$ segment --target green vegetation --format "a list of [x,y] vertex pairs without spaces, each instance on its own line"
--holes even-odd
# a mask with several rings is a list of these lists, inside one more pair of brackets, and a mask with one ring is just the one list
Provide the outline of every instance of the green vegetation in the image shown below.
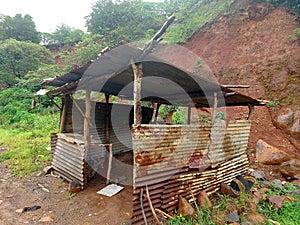
[[2,15],[0,15],[0,40],[5,40],[10,38],[15,39],[19,41],[30,41],[38,44],[40,41],[39,33],[37,32],[35,24],[33,21],[31,16],[29,15],[22,16],[21,14],[17,14],[13,17]]
[[[186,218],[180,214],[175,216],[173,219],[168,220],[166,224],[171,225],[179,225],[183,224],[188,225],[192,225],[196,224],[201,225],[212,225],[225,224],[224,221],[227,221],[229,212],[245,210],[244,214],[242,211],[239,216],[242,221],[247,215],[247,210],[251,210],[248,203],[252,201],[252,197],[250,193],[249,194],[243,193],[237,198],[233,198],[228,195],[223,195],[217,193],[212,199],[213,208],[211,210],[203,208],[199,208],[199,206],[195,205],[195,209],[196,215],[192,218]],[[285,200],[283,207],[280,209],[275,208],[267,199],[265,199],[257,205],[257,211],[267,219],[265,225],[274,225],[269,221],[272,220],[284,225],[290,225],[299,224],[300,220],[300,198],[299,194],[294,196],[292,191],[299,189],[290,183],[286,183],[283,187],[283,189],[277,189],[274,184],[268,189],[267,194],[269,197],[272,194],[278,195],[291,196],[292,201]]]
[[[296,190],[300,190],[292,184],[290,183],[286,183],[283,188],[284,189],[279,189],[275,187],[275,185],[269,190],[267,191],[267,195],[270,196],[271,194],[279,196],[281,195],[288,196],[292,196],[292,201],[285,200],[284,203],[283,207],[280,209],[276,208],[265,199],[263,202],[258,205],[258,211],[268,219],[271,219],[276,221],[284,225],[290,225],[299,224],[300,220],[300,213],[299,215],[300,207],[300,195],[294,195],[293,197],[292,191]],[[266,225],[271,225],[274,223],[268,222],[267,221]]]
[[279,105],[279,100],[275,99],[277,100],[271,101],[270,100],[267,104],[267,106],[273,110],[274,110],[277,105]]
[[176,13],[177,23],[170,27],[169,31],[164,35],[164,39],[169,42],[178,43],[184,43],[188,41],[200,28],[214,21],[223,13],[230,9],[230,5],[234,2],[233,0],[215,1],[205,1],[192,0],[188,1],[185,1],[185,3],[182,3],[181,9]]

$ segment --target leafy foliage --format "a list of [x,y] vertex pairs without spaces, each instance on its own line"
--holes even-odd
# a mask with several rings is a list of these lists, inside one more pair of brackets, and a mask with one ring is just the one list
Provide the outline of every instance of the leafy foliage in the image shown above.
[[74,48],[73,52],[65,52],[62,56],[62,58],[66,65],[65,70],[70,70],[74,64],[80,66],[85,64],[91,60],[93,60],[97,58],[97,56],[102,49],[107,46],[103,39],[103,36],[98,34],[85,34],[82,39],[82,40],[77,43]]
[[177,17],[177,23],[170,27],[169,31],[164,35],[165,40],[169,42],[178,43],[184,43],[188,41],[198,30],[206,24],[212,22],[218,18],[222,12],[225,12],[234,1],[233,0],[215,1],[207,1],[189,0],[184,3],[181,1],[175,1],[175,3],[182,7],[176,15]]
[[20,41],[13,39],[9,39],[1,41],[0,50],[0,79],[9,86],[11,86],[17,82],[16,78],[22,78],[30,71],[36,70],[41,65],[44,63],[46,64],[50,64],[54,62],[49,50],[44,47],[40,45],[28,42]]
[[17,40],[20,41],[30,41],[34,43],[39,43],[40,41],[39,33],[37,32],[35,24],[31,16],[27,14],[23,17],[21,14],[17,14],[13,17],[7,16],[2,16],[0,19],[0,39],[3,40],[12,38]]
[[100,0],[93,5],[91,14],[87,18],[87,23],[88,31],[94,34],[98,34],[103,35],[110,44],[111,47],[123,41],[132,41],[145,38],[150,31],[159,29],[162,23],[165,19],[165,13],[163,10],[163,3],[144,2],[140,0],[128,0],[122,1]]
[[50,34],[48,33],[43,33],[41,34],[42,42],[45,45],[63,45],[69,43],[76,43],[79,41],[81,41],[84,35],[84,33],[82,30],[78,29],[72,28],[64,24],[59,25],[54,32]]

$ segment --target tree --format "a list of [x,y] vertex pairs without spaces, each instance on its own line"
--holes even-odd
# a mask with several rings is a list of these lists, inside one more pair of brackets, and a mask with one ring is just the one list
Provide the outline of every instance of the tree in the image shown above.
[[54,32],[50,34],[48,33],[43,33],[41,34],[42,42],[43,44],[48,45],[63,45],[69,43],[75,43],[81,41],[83,37],[84,33],[82,30],[73,28],[70,27],[65,24],[60,24],[62,25],[58,26]]
[[21,41],[30,41],[34,43],[39,43],[40,41],[39,33],[37,32],[35,24],[33,21],[31,16],[27,14],[23,17],[21,14],[17,14],[13,17],[7,16],[2,16],[0,19],[0,39],[4,40],[12,38]]
[[111,45],[118,44],[121,40],[132,41],[142,39],[146,37],[150,30],[158,30],[164,21],[166,16],[163,7],[163,3],[145,2],[138,0],[113,1],[111,0],[100,0],[94,4],[92,8],[92,13],[87,18],[86,24],[89,32],[103,35],[106,40],[109,40]]
[[22,79],[21,78],[30,71],[38,69],[40,65],[44,64],[50,64],[54,62],[54,61],[49,51],[44,47],[38,44],[30,43],[31,42],[18,41],[14,39],[8,39],[4,41],[1,41],[0,46],[0,80],[4,81],[9,87],[16,83],[16,78]]

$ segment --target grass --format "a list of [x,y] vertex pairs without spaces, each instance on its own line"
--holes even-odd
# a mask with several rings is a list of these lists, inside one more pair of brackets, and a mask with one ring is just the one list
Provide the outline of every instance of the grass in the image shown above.
[[[215,225],[224,224],[227,219],[230,212],[236,211],[240,211],[244,208],[246,211],[238,213],[241,220],[247,215],[247,211],[248,204],[252,198],[251,194],[242,193],[238,198],[233,198],[227,195],[218,194],[214,195],[211,199],[213,206],[212,210],[204,209],[197,206],[195,208],[196,215],[192,218],[186,218],[181,215],[175,215],[174,218],[163,224],[174,225],[179,225],[183,224],[188,225]],[[260,204],[257,205],[257,211],[267,219],[265,225],[273,225],[272,221],[278,222],[283,225],[291,225],[300,224],[300,196],[293,196],[292,191],[297,190],[297,187],[290,183],[286,183],[281,190],[276,188],[275,185],[271,185],[271,186],[267,192],[267,196],[272,194],[290,196],[293,198],[293,201],[285,201],[283,207],[279,209],[274,208],[272,204],[267,201],[267,199],[263,200]]]
[[2,126],[0,129],[0,147],[9,149],[0,154],[0,163],[3,163],[13,171],[14,175],[22,177],[27,175],[31,175],[35,172],[41,169],[46,165],[47,165],[51,158],[50,143],[50,133],[57,131],[58,121],[58,114],[53,114],[47,113],[43,115],[36,114],[32,123],[28,124],[20,122],[21,123]]
[[222,12],[226,12],[230,9],[230,5],[235,1],[231,0],[224,0],[222,1],[212,1],[207,3],[204,1],[199,1],[191,5],[190,4],[186,4],[183,9],[179,11],[176,15],[177,23],[171,26],[168,31],[164,36],[164,40],[168,42],[175,43],[185,43],[201,28],[210,23],[214,21],[220,16]]

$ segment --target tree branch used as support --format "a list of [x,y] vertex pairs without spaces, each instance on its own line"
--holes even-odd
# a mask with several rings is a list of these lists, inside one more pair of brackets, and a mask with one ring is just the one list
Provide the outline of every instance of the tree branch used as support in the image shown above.
[[148,225],[147,220],[144,209],[143,198],[143,188],[141,188],[140,195],[140,203],[142,211],[142,213],[145,225]]
[[249,112],[247,120],[251,120],[253,116],[254,110],[254,106],[249,104],[248,106],[249,110]]
[[149,192],[148,186],[146,186],[146,193],[150,208],[155,219],[157,223],[157,224],[161,225],[162,224],[158,218],[154,208],[152,204],[152,203]]
[[140,64],[137,66],[134,61],[132,57],[131,59],[131,64],[134,75],[134,93],[133,91],[134,99],[134,125],[140,125],[142,116],[141,113],[142,113],[141,104],[141,82],[143,74],[142,68],[142,64]]

